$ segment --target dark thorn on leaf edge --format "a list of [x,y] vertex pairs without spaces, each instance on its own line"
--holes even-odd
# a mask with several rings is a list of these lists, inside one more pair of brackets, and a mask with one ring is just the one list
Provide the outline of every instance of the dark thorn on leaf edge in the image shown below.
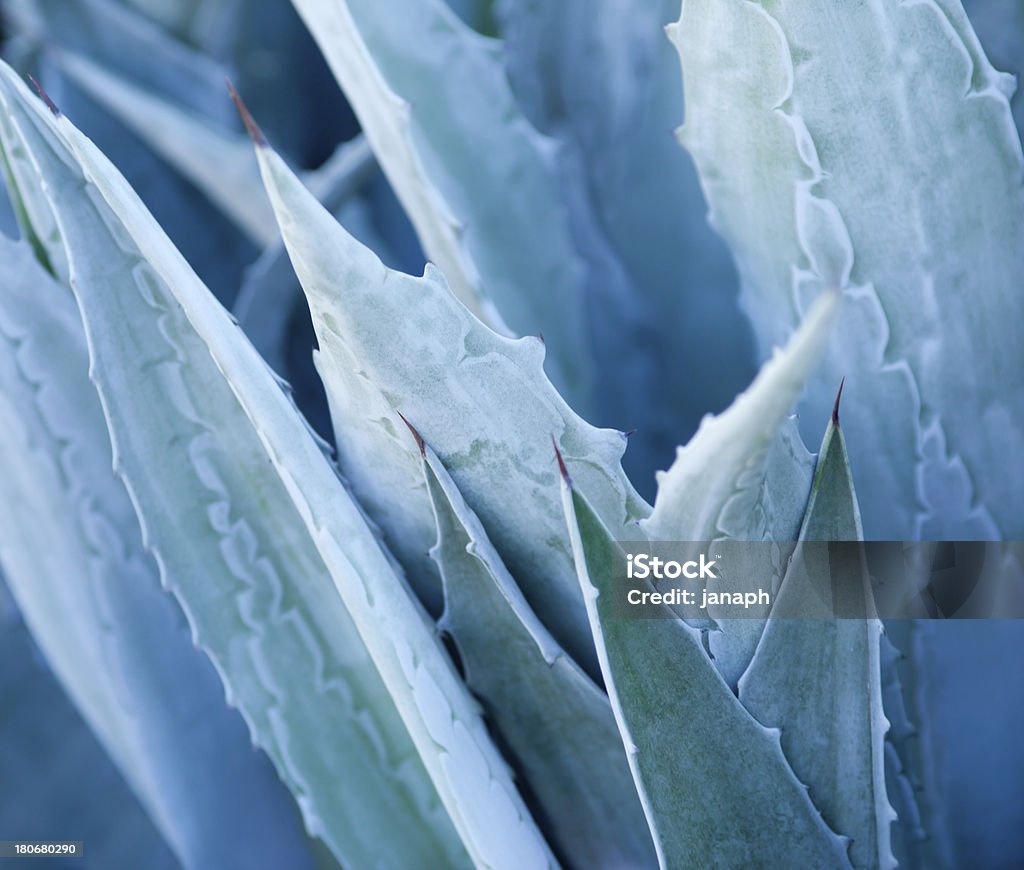
[[398,415],[409,429],[415,440],[421,454],[421,456],[425,456],[425,443],[418,431],[401,413],[396,411]]
[[552,444],[558,464],[560,473],[564,481],[571,487],[572,485],[572,480],[569,474],[561,453],[556,442],[554,435],[551,435]]
[[230,80],[226,79],[225,82],[230,96],[251,138],[258,147],[266,147],[268,143],[265,137]]
[[833,425],[838,428],[840,424],[839,410],[843,389],[845,382],[845,375],[841,380],[835,401],[831,417]]
[[60,117],[61,113],[59,109],[42,87],[33,76],[29,75],[29,80],[36,90],[41,98],[54,116]]

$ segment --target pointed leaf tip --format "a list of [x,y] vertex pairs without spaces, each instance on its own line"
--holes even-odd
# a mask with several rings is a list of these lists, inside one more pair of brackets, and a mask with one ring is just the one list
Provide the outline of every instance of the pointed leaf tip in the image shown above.
[[268,143],[264,135],[229,79],[225,79],[228,92],[245,126],[248,133],[257,147],[266,147]]
[[831,419],[834,426],[838,428],[840,424],[839,410],[840,406],[843,389],[845,382],[845,375],[841,380],[834,404]]
[[413,436],[422,457],[425,456],[425,444],[424,440],[418,431],[401,412],[396,412],[408,428]]
[[41,98],[54,116],[60,117],[62,113],[53,101],[39,83],[32,75],[28,75],[29,80],[36,90]]
[[558,464],[560,473],[564,481],[571,487],[572,485],[572,480],[569,474],[561,453],[557,445],[554,435],[551,435],[552,444]]

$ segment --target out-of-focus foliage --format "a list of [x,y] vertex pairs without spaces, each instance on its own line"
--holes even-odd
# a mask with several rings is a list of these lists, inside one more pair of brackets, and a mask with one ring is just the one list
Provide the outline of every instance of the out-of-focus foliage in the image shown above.
[[[821,575],[808,541],[1021,535],[1024,440],[1024,173],[1011,71],[1024,59],[1024,12],[1007,0],[834,5],[740,0],[0,0],[4,37],[0,107],[0,416],[0,608],[0,837],[85,838],[88,866],[284,867],[549,866],[1010,867],[1024,863],[1024,760],[1013,731],[1024,697],[1012,670],[1024,651],[1020,624],[772,620],[766,608],[743,620],[680,608],[661,619],[623,619],[613,610],[610,561],[620,541],[769,541],[771,555],[733,568],[786,603],[807,597]],[[846,579],[870,615],[863,570]],[[843,428],[828,414],[844,374]],[[49,109],[19,79],[30,73],[41,83]],[[1021,562],[1020,545],[1005,544],[1002,559]],[[224,78],[246,98],[234,111]]]

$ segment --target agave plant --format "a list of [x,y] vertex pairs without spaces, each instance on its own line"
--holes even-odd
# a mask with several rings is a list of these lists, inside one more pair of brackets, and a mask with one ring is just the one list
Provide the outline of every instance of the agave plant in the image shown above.
[[[0,154],[8,198],[0,207],[0,641],[4,646],[0,838],[84,840],[86,867],[1016,867],[1024,860],[1024,757],[1014,726],[1024,712],[1019,621],[880,620],[862,547],[844,594],[857,599],[857,618],[781,619],[824,589],[813,542],[993,540],[997,574],[1019,580],[1024,564],[1024,156],[1012,109],[1013,79],[988,61],[1020,62],[1024,21],[999,0],[855,4],[699,0],[532,3],[527,0],[0,0],[8,32],[0,74]],[[663,608],[650,620],[616,610],[616,575],[627,544],[762,542],[742,562],[742,577],[777,594],[750,618]]]

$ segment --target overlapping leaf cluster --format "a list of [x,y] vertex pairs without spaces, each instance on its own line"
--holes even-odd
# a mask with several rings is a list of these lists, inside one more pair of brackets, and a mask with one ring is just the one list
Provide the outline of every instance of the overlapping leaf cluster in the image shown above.
[[[10,65],[0,68],[0,151],[11,209],[0,251],[0,560],[13,600],[54,673],[141,803],[139,843],[161,843],[185,866],[951,867],[968,852],[1004,860],[1024,851],[1020,839],[992,837],[1024,812],[1011,775],[1021,753],[948,743],[952,697],[973,682],[968,721],[999,742],[991,704],[1024,705],[994,669],[963,679],[971,655],[1021,649],[1019,631],[980,637],[876,620],[731,620],[715,612],[623,621],[612,608],[611,561],[619,541],[773,541],[743,571],[783,602],[809,595],[818,576],[808,541],[933,536],[1020,537],[1023,421],[1024,158],[1010,111],[1011,80],[991,67],[958,0],[886,5],[690,0],[659,3],[399,0],[131,0],[2,0],[13,34],[6,57],[44,80],[44,103]],[[843,373],[848,377],[842,429],[831,401]],[[849,582],[871,612],[865,566]],[[251,104],[230,110],[225,75]],[[15,719],[1,742],[25,739]],[[930,665],[954,658],[953,679]]]

